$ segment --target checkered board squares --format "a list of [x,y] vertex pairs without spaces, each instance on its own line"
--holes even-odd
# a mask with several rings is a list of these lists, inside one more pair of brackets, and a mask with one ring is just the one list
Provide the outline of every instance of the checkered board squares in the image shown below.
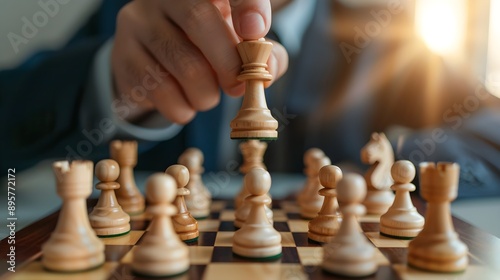
[[[282,235],[283,256],[274,262],[255,262],[232,254],[232,238],[236,229],[233,224],[234,212],[231,201],[213,201],[210,218],[198,221],[200,235],[197,242],[189,245],[191,267],[187,273],[178,277],[169,279],[204,279],[208,280],[235,279],[241,280],[274,279],[338,279],[322,271],[320,266],[323,256],[323,250],[319,244],[310,242],[307,237],[308,221],[301,218],[296,204],[292,201],[275,201],[273,211],[274,228]],[[41,264],[41,252],[34,256],[32,260],[21,267],[14,273],[7,274],[6,279],[35,280],[78,280],[82,279],[102,280],[106,279],[119,280],[147,279],[135,275],[131,270],[132,253],[148,233],[149,222],[145,214],[131,218],[131,232],[123,236],[102,239],[105,244],[106,263],[97,269],[73,274],[51,272],[44,270]],[[471,265],[464,274],[439,274],[424,272],[406,266],[407,245],[410,241],[387,238],[378,233],[378,217],[373,216],[360,217],[361,228],[369,241],[377,247],[376,257],[379,267],[376,274],[367,279],[406,279],[411,280],[426,279],[498,279],[499,274],[481,265],[471,256]]]

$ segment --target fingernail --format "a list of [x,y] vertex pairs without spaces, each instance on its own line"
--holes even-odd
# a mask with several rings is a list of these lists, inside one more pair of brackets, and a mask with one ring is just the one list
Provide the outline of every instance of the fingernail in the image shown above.
[[249,12],[241,16],[239,26],[240,24],[240,30],[241,34],[238,34],[245,39],[258,39],[264,36],[265,29],[265,25],[264,18],[259,13],[255,12]]

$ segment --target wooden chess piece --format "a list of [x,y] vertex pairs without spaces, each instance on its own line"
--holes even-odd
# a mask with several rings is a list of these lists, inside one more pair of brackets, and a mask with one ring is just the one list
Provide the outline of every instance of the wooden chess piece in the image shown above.
[[70,163],[67,161],[58,161],[53,164],[53,168],[56,178],[57,192],[63,201],[58,220],[57,226],[47,242],[42,245],[42,265],[49,270],[63,272],[76,272],[91,269],[99,266],[103,264],[105,260],[104,249],[104,244],[95,234],[90,225],[87,213],[86,198],[92,193],[93,163],[90,161],[74,161]]
[[232,130],[229,136],[233,139],[250,139],[275,140],[278,136],[277,130],[278,126],[277,120],[273,118],[270,111],[267,106],[264,91],[264,82],[272,80],[272,77],[267,70],[267,61],[271,53],[273,44],[262,39],[250,41],[244,41],[238,44],[237,48],[243,62],[242,66],[243,70],[238,77],[238,81],[244,81],[246,85],[244,98],[240,109],[235,118],[231,121],[230,126]]
[[422,229],[424,225],[424,219],[417,211],[413,205],[409,193],[417,188],[411,182],[414,178],[416,173],[414,165],[410,161],[404,160],[399,160],[391,167],[391,174],[395,184],[390,188],[396,192],[395,199],[392,205],[386,213],[380,217],[380,234],[391,237],[406,239],[415,238]]
[[388,209],[394,200],[394,195],[390,188],[393,183],[390,171],[394,162],[394,155],[392,147],[389,141],[383,133],[372,133],[370,140],[361,150],[361,161],[366,164],[370,164],[371,166],[365,174],[365,178],[367,185],[367,194],[364,203],[368,214],[382,215],[387,212]]
[[118,203],[115,194],[116,189],[120,188],[120,186],[115,180],[119,177],[120,170],[117,162],[113,160],[108,159],[99,161],[96,165],[95,170],[96,177],[100,182],[96,185],[96,189],[102,190],[97,204],[89,215],[90,224],[98,236],[103,237],[110,237],[122,235],[128,233],[130,230],[130,216],[122,210],[121,206]]
[[190,195],[186,196],[185,199],[186,205],[192,216],[196,219],[204,219],[208,217],[210,213],[211,198],[211,194],[202,181],[201,175],[204,171],[203,165],[204,157],[202,151],[196,148],[187,148],[181,155],[178,160],[178,163],[185,166],[189,171],[189,181],[186,187],[190,192]]
[[166,169],[165,173],[173,177],[176,181],[178,189],[177,190],[177,195],[173,203],[177,207],[178,213],[172,216],[172,220],[175,230],[179,236],[182,241],[189,243],[197,241],[199,235],[198,224],[196,220],[192,217],[189,211],[186,206],[185,202],[184,197],[189,195],[190,191],[185,187],[189,180],[189,171],[185,166],[181,165],[172,165]]
[[301,202],[300,207],[300,214],[303,218],[308,219],[312,219],[316,217],[321,209],[324,201],[324,197],[319,195],[319,191],[322,187],[319,180],[319,171],[323,166],[330,165],[331,163],[330,159],[324,155],[322,158],[315,158],[312,163],[309,171],[308,178],[307,188],[302,194]]
[[[267,148],[267,143],[257,140],[252,139],[241,143],[239,147],[243,157],[243,162],[240,168],[240,172],[244,175],[248,173],[251,169],[256,168],[261,168],[266,170],[266,167],[263,162],[263,157],[265,152]],[[244,200],[249,194],[243,184],[242,185],[241,189],[235,200],[235,209],[238,209],[242,205]]]
[[425,218],[425,225],[421,232],[409,243],[408,250],[408,265],[425,270],[439,272],[459,272],[465,270],[468,264],[468,247],[459,239],[457,234],[454,229],[451,217],[450,204],[457,196],[459,176],[459,165],[455,163],[439,162],[437,164],[430,162],[424,162],[420,164],[420,194],[427,202],[427,208]]
[[[234,226],[237,228],[241,228],[248,218],[250,214],[252,207],[253,204],[249,201],[247,201],[245,196],[245,199],[240,207],[236,209],[235,213]],[[272,200],[271,199],[268,193],[265,194],[268,200],[268,203],[264,206],[266,215],[270,224],[273,225],[273,214],[272,210],[266,205],[270,205]],[[244,189],[247,191],[244,192],[248,193],[247,197],[251,194],[246,189],[245,184],[243,184]]]
[[297,205],[301,206],[305,197],[305,193],[310,189],[309,185],[315,183],[314,175],[316,171],[312,170],[313,164],[316,159],[320,159],[326,156],[321,149],[317,148],[310,148],[305,152],[303,157],[304,165],[304,173],[307,178],[301,191],[297,195]]
[[361,229],[357,219],[365,213],[365,207],[361,204],[366,194],[366,183],[362,176],[352,173],[347,173],[337,186],[337,193],[341,211],[343,215],[343,219],[339,231],[332,241],[323,246],[324,252],[322,267],[325,271],[343,276],[356,277],[361,277],[373,274],[378,269],[375,257],[376,249],[367,239]]
[[320,169],[319,178],[321,183],[324,188],[319,191],[319,195],[325,197],[322,208],[321,209],[316,217],[308,223],[308,238],[313,241],[321,243],[327,243],[333,240],[339,229],[342,218],[340,214],[337,210],[338,206],[337,200],[336,198],[337,194],[335,189],[337,184],[342,178],[342,172],[339,167],[332,165],[326,165]]
[[142,240],[141,244],[132,251],[132,270],[136,273],[143,275],[157,277],[166,277],[180,274],[186,272],[189,268],[189,251],[187,245],[182,242],[177,234],[174,230],[171,218],[177,211],[176,207],[171,204],[176,196],[176,182],[170,175],[157,173],[150,176],[146,183],[146,189],[147,199],[153,203],[148,209],[153,215],[153,221],[148,232]]
[[280,233],[270,224],[265,212],[265,205],[269,199],[266,195],[271,186],[271,178],[268,172],[263,169],[255,168],[248,172],[244,179],[244,183],[250,194],[246,199],[252,204],[250,213],[245,223],[240,229],[236,231],[233,237],[233,253],[244,257],[262,260],[272,260],[281,257],[282,250]]
[[115,140],[110,143],[110,152],[111,158],[118,162],[120,169],[120,174],[117,180],[121,187],[115,191],[119,203],[125,212],[126,212],[130,215],[136,215],[142,213],[145,208],[145,203],[143,195],[141,194],[136,185],[133,170],[137,163],[137,153],[138,145],[136,141],[125,141]]

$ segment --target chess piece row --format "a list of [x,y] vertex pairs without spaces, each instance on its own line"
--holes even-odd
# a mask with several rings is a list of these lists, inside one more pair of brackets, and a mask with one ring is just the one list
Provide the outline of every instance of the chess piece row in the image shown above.
[[[426,270],[442,272],[455,272],[464,270],[467,266],[467,246],[459,240],[451,221],[450,202],[456,198],[458,185],[459,167],[454,163],[421,163],[421,194],[428,202],[426,220],[419,214],[411,202],[410,191],[414,191],[415,187],[411,182],[415,176],[415,168],[411,162],[403,160],[392,164],[391,173],[394,183],[391,188],[396,192],[394,201],[386,213],[380,217],[380,234],[394,238],[413,239],[409,244],[408,252],[408,263],[412,266]],[[315,218],[310,221],[308,235],[310,240],[324,244],[324,257],[322,266],[324,270],[337,274],[356,277],[369,275],[376,272],[375,247],[365,238],[356,219],[365,214],[365,207],[361,204],[364,200],[367,192],[366,180],[359,175],[351,173],[343,177],[340,169],[333,165],[326,165],[319,170],[319,179],[324,188],[320,190],[319,194],[325,197],[322,207]],[[340,205],[341,216],[337,210],[337,205]]]
[[[89,161],[55,162],[53,167],[57,180],[57,191],[63,201],[57,226],[50,238],[42,247],[42,263],[45,268],[55,271],[71,272],[86,270],[98,266],[104,262],[104,244],[98,237],[115,237],[127,234],[130,230],[130,215],[140,214],[140,209],[145,206],[143,196],[138,190],[133,177],[133,168],[136,162],[137,146],[135,142],[114,141],[111,145],[111,155],[123,164],[111,159],[101,161],[96,164],[95,173],[99,182],[95,187],[101,191],[98,202],[89,215],[87,215],[86,199],[92,191],[93,163]],[[202,154],[196,149],[188,149],[178,160],[187,163],[192,169],[195,178],[190,180],[190,170],[183,165],[174,165],[165,170],[175,183],[176,190],[174,202],[175,213],[168,214],[173,211],[159,210],[155,203],[156,199],[154,195],[146,193],[149,205],[146,211],[150,216],[169,214],[172,220],[171,224],[177,239],[187,242],[195,241],[199,236],[197,221],[190,214],[184,197],[190,194],[190,190],[186,188],[188,184],[206,200],[210,197],[203,185],[199,174],[203,171],[199,166],[203,161]],[[121,184],[117,182],[122,182],[128,190],[124,192],[119,192]],[[199,203],[191,203],[197,206],[196,210],[202,210]],[[152,220],[151,225],[152,230],[157,227]],[[203,206],[209,208],[210,200]],[[209,215],[206,210],[204,216]],[[130,210],[128,214],[124,209]],[[122,209],[121,203],[125,205]]]

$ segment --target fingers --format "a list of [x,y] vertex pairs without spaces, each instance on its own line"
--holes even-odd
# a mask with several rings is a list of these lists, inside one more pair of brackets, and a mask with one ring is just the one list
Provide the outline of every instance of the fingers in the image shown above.
[[272,83],[282,77],[286,71],[288,67],[288,54],[285,48],[280,44],[272,40],[267,40],[273,42],[273,47],[272,52],[267,62],[268,66],[268,70],[273,77],[273,80],[265,83],[265,87],[269,87]]
[[166,14],[186,35],[189,39],[200,51],[204,56],[215,72],[219,83],[223,91],[231,93],[236,88],[240,86],[240,82],[236,78],[240,70],[241,61],[235,46],[240,41],[235,34],[229,27],[216,6],[209,1],[205,0],[165,0],[163,7]]
[[269,0],[230,0],[232,12],[233,24],[236,32],[243,40],[255,40],[264,37],[269,31],[271,23],[271,5]]
[[192,107],[198,111],[205,111],[214,107],[219,103],[220,93],[217,80],[209,62],[196,46],[183,34],[176,28],[168,24],[162,24],[163,18],[159,17],[158,19],[152,21],[159,23],[149,27],[149,29],[142,32],[141,42],[143,46],[174,78],[180,86],[186,98]]
[[[130,42],[127,49],[123,51],[134,54],[133,58],[119,63],[120,67],[115,67],[115,75],[121,76],[121,79],[116,79],[116,88],[120,93],[121,97],[119,101],[129,105],[130,113],[122,117],[126,119],[130,119],[134,117],[134,112],[138,110],[140,105],[143,109],[149,109],[154,108],[167,119],[175,123],[184,124],[188,122],[194,117],[196,112],[186,99],[181,87],[177,83],[173,76],[168,73],[151,57],[147,53],[138,43]],[[123,58],[125,56],[113,56],[113,64],[117,63],[117,57]]]
[[[249,40],[263,37],[269,29],[270,21],[270,0],[137,0],[129,3],[121,10],[118,17],[112,56],[112,65],[115,84],[118,91],[125,97],[133,97],[139,85],[146,89],[142,99],[130,104],[131,108],[137,107],[147,111],[157,110],[169,120],[178,123],[185,123],[192,119],[197,111],[204,111],[215,107],[220,101],[219,85],[228,95],[241,96],[244,92],[244,84],[238,81],[237,77],[241,71],[241,59],[235,47],[241,38]],[[284,47],[274,42],[275,46],[268,61],[269,69],[275,80],[284,74],[288,64],[288,57]]]

